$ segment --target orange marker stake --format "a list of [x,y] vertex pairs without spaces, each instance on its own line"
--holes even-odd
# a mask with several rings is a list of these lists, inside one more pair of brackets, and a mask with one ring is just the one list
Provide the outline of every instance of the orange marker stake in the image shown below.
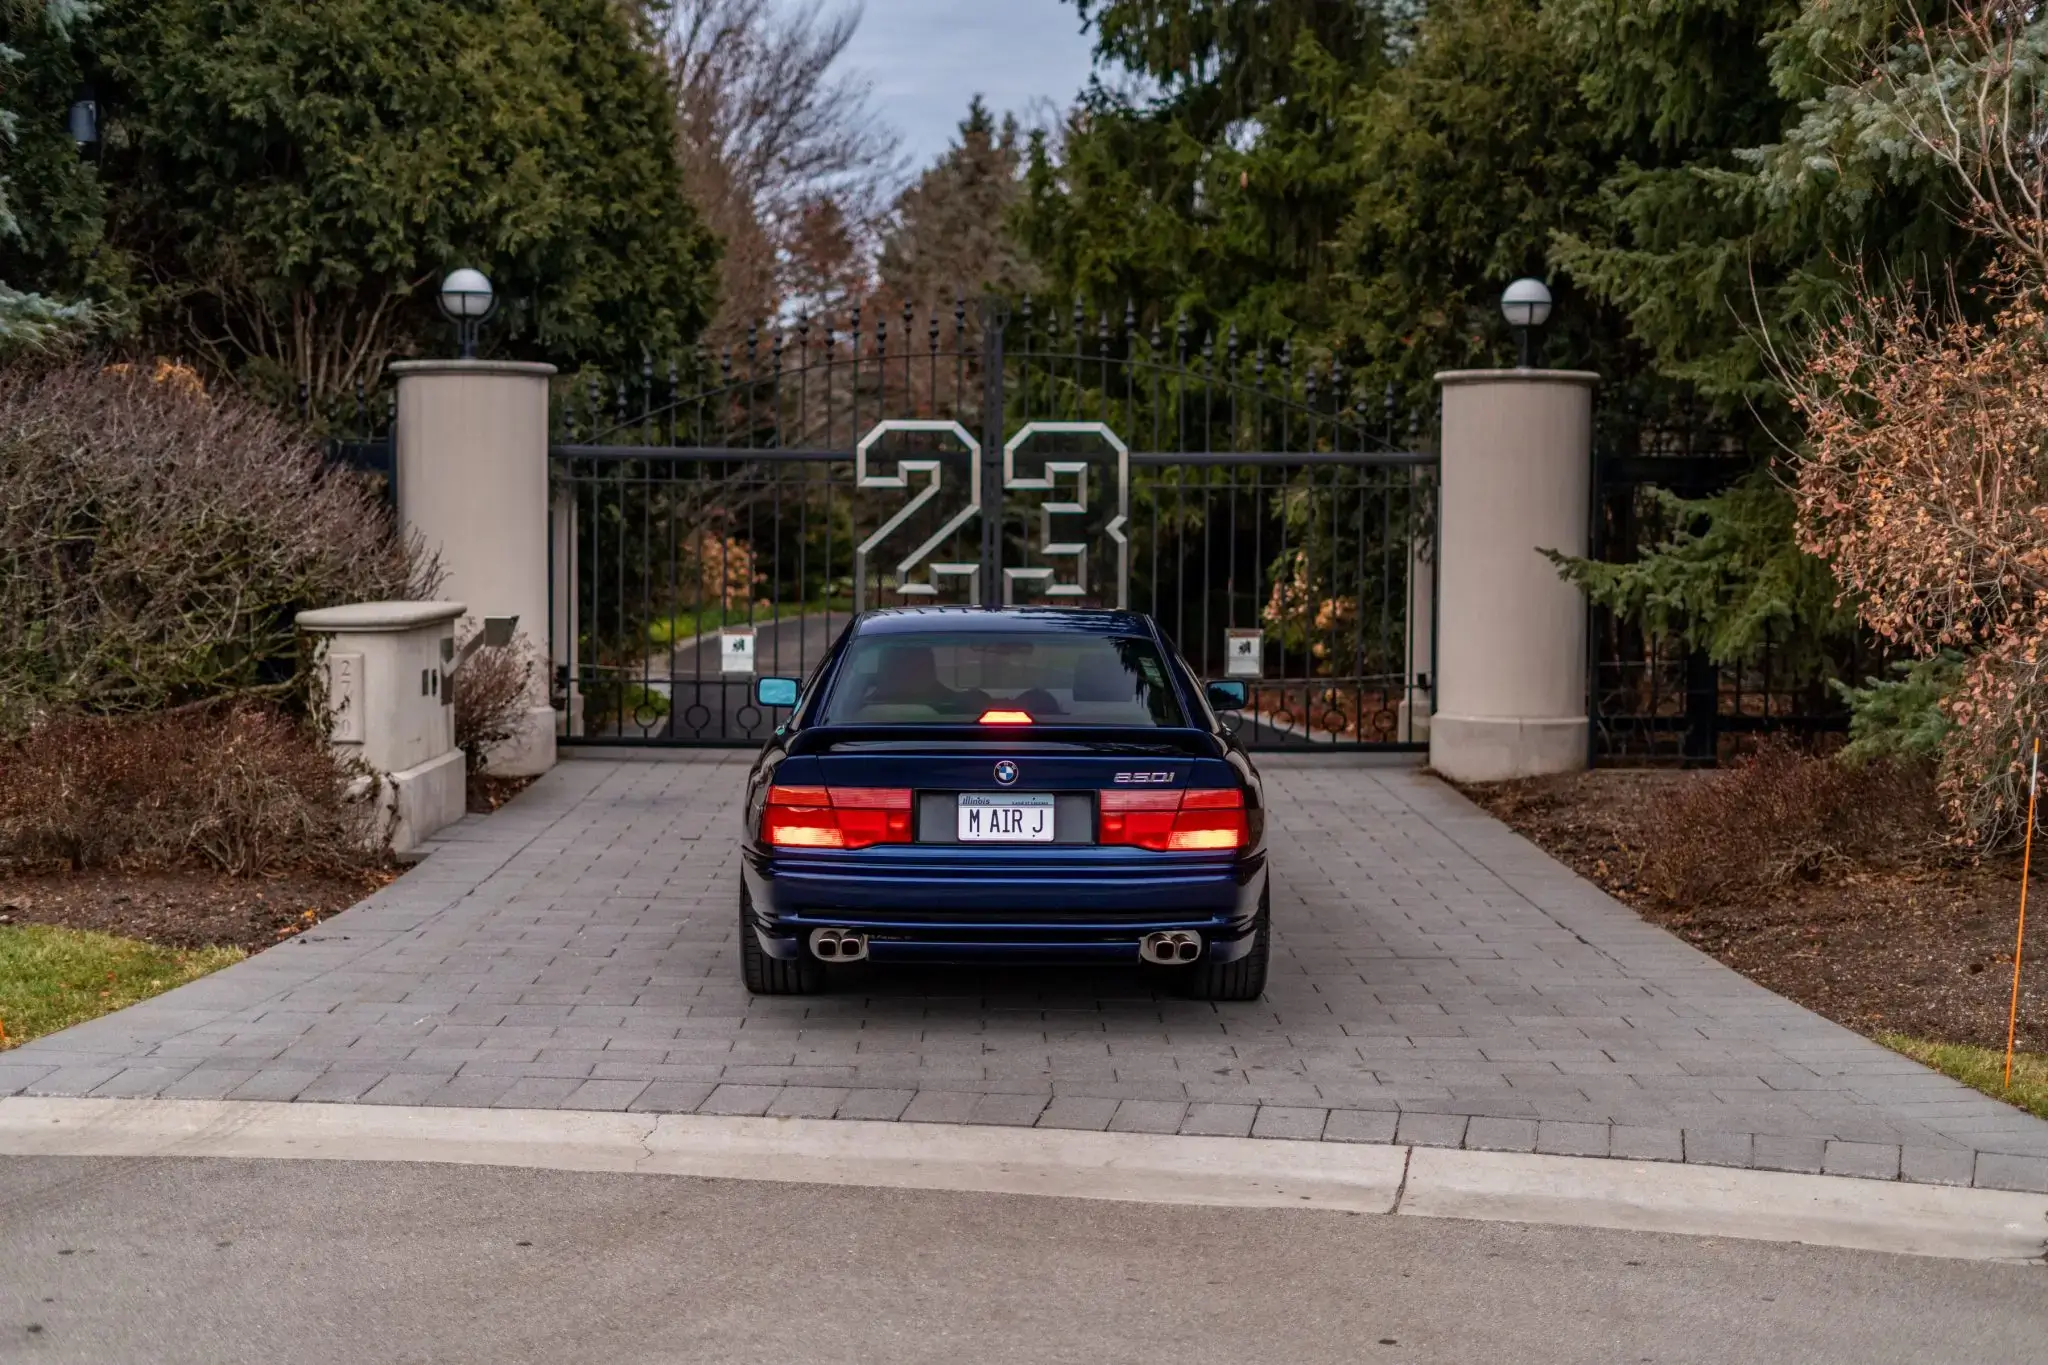
[[2034,829],[2038,776],[2040,741],[2038,736],[2033,741],[2032,760],[2030,773],[2028,814],[2019,909],[2019,919],[2011,1000],[2003,1085],[2009,1090],[2013,1062],[2026,916],[2027,889],[2030,871],[2032,834]]

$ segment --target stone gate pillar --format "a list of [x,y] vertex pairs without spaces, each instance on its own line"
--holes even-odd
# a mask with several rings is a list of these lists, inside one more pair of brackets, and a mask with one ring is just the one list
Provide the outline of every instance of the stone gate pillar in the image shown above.
[[549,700],[549,578],[548,379],[556,373],[552,365],[478,360],[401,361],[389,367],[398,379],[396,475],[400,520],[439,555],[446,574],[441,595],[462,600],[473,617],[518,615],[518,630],[535,648],[534,693],[522,735],[490,752],[488,771],[510,777],[544,772],[555,762],[556,718]]
[[1584,556],[1589,546],[1592,392],[1599,376],[1576,371],[1506,370],[1442,372],[1442,425],[1438,565],[1436,709],[1429,730],[1431,767],[1457,780],[1489,781],[1579,770],[1588,763],[1587,610],[1581,590],[1563,581],[1542,550]]

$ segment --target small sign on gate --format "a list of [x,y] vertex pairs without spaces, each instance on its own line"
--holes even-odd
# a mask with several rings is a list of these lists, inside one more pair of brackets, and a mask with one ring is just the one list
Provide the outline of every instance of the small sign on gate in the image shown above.
[[751,626],[725,627],[720,633],[720,673],[750,675],[755,672],[756,630]]
[[1262,675],[1263,646],[1263,632],[1259,629],[1225,629],[1225,677],[1259,679]]

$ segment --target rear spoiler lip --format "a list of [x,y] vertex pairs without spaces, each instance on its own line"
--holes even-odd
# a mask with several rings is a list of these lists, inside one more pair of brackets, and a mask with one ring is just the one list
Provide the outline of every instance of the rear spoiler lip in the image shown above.
[[1221,758],[1224,751],[1214,736],[1200,729],[1038,725],[1024,726],[960,725],[857,725],[808,727],[791,733],[784,751],[791,756],[828,753],[844,744],[881,741],[922,742],[938,751],[972,742],[980,753],[990,744],[1013,743],[1020,748],[1045,742],[1100,747],[1106,752],[1176,752],[1192,758]]

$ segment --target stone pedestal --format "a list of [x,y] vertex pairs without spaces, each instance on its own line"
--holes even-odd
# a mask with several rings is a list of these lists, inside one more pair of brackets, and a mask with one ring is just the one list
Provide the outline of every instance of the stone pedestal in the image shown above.
[[373,602],[302,612],[295,619],[300,630],[313,637],[315,666],[321,670],[333,747],[367,767],[396,852],[411,852],[438,830],[462,818],[466,810],[465,758],[455,744],[453,716],[444,673],[453,655],[455,623],[466,611],[460,602]]
[[[398,362],[390,367],[398,382],[396,445],[398,502],[402,523],[439,556],[446,574],[442,591],[466,603],[474,618],[517,615],[519,632],[532,642],[539,660],[549,658],[549,574],[548,385],[554,366],[512,362],[451,360]],[[549,668],[535,668],[533,697],[521,735],[486,755],[488,772],[521,777],[546,771],[556,760],[556,715],[549,701]]]
[[1568,371],[1512,370],[1443,372],[1438,588],[1436,709],[1429,730],[1431,766],[1454,780],[1491,781],[1579,770],[1588,763],[1587,610],[1581,590],[1563,581],[1543,550],[1581,556],[1588,552],[1593,374]]

